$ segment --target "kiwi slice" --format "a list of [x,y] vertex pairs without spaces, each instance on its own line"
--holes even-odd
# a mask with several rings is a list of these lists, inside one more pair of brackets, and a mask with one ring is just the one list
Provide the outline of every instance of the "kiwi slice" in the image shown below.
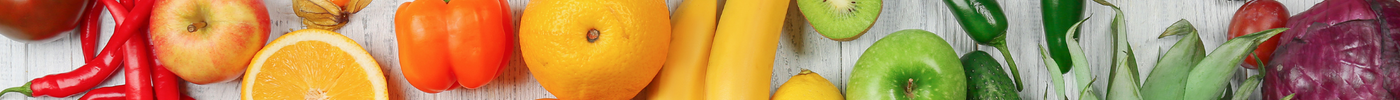
[[797,0],[798,8],[815,29],[817,32],[830,39],[840,41],[847,41],[856,39],[865,33],[874,23],[877,19],[882,9],[882,0]]

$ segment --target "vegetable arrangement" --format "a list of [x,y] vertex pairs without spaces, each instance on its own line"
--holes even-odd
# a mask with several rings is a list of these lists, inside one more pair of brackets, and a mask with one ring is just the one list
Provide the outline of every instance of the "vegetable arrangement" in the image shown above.
[[[1132,62],[1121,62],[1114,65],[1120,65],[1111,70],[1109,88],[1105,99],[1114,100],[1136,100],[1140,99],[1157,100],[1197,100],[1231,98],[1245,99],[1249,95],[1222,96],[1221,92],[1228,92],[1225,87],[1230,77],[1219,77],[1232,75],[1234,71],[1233,65],[1238,65],[1243,58],[1259,44],[1268,39],[1266,38],[1287,29],[1271,29],[1239,37],[1226,43],[1209,55],[1205,55],[1194,30],[1188,21],[1181,20],[1167,29],[1162,36],[1181,35],[1187,35],[1167,52],[1168,56],[1164,56],[1153,71],[1147,80],[1147,84],[1139,85],[1135,80],[1136,76],[1132,76],[1136,70],[1124,70],[1131,67],[1122,64]],[[1230,93],[1247,94],[1252,90],[1250,84],[1257,86],[1259,78],[1256,76],[1250,79],[1255,82],[1246,82],[1245,86]],[[1080,99],[1099,99],[1089,92],[1081,94]],[[1047,56],[1047,66],[1052,71],[1059,70],[1049,61],[1057,61]],[[1077,85],[1089,89],[1087,84]],[[1071,52],[1080,52],[1079,50],[1071,48]],[[1059,82],[1055,82],[1057,87],[1061,86]],[[1069,47],[1078,48],[1077,44]],[[1090,90],[1080,90],[1086,92]],[[1127,59],[1118,59],[1122,61]]]
[[[1219,77],[1233,75],[1235,71],[1234,65],[1239,65],[1244,58],[1259,45],[1278,33],[1287,29],[1272,29],[1241,36],[1227,42],[1210,54],[1206,55],[1196,32],[1192,25],[1184,20],[1178,21],[1166,30],[1161,37],[1176,35],[1186,35],[1162,57],[1147,80],[1146,84],[1138,82],[1139,78],[1135,64],[1135,58],[1132,54],[1131,45],[1125,40],[1126,34],[1125,25],[1122,18],[1123,14],[1115,5],[1102,0],[1095,0],[1100,4],[1115,9],[1115,17],[1110,24],[1110,31],[1115,38],[1115,59],[1110,69],[1107,93],[1103,99],[1114,100],[1189,100],[1230,99],[1241,100],[1246,98],[1260,83],[1259,75],[1253,76],[1238,89],[1227,89],[1229,77]],[[1092,82],[1098,80],[1090,78],[1088,74],[1078,74],[1082,72],[1087,73],[1086,67],[1075,67],[1077,79],[1081,79],[1073,86],[1084,87],[1080,92],[1079,99],[1087,99],[1092,100],[1101,99],[1089,88]],[[1076,33],[1071,32],[1064,37],[1068,42],[1071,59],[1075,66],[1088,66],[1082,63],[1083,55],[1077,42],[1069,36]],[[1063,60],[1046,57],[1046,66],[1051,72],[1060,70],[1056,62]],[[1059,76],[1052,73],[1052,77],[1056,87],[1056,91],[1063,91]],[[1057,95],[1049,98],[1059,98],[1063,96]],[[1080,26],[1076,25],[1070,29],[1076,29]],[[1047,53],[1042,48],[1042,56]]]
[[[108,78],[115,71],[120,68],[124,70],[126,85],[100,88],[87,93],[82,100],[115,99],[120,98],[140,100],[164,99],[169,100],[193,100],[179,94],[178,81],[171,73],[162,66],[156,65],[150,55],[149,41],[141,30],[145,30],[147,21],[151,14],[152,4],[158,0],[130,0],[119,2],[115,0],[99,0],[104,4],[100,6],[88,6],[93,8],[106,6],[117,21],[117,29],[104,49],[94,57],[90,58],[85,65],[70,72],[49,75],[35,79],[23,86],[6,89],[0,93],[17,92],[30,96],[66,97],[92,89]],[[89,36],[96,34],[94,23],[101,23],[93,19],[85,19],[83,33]],[[92,18],[101,13],[86,13],[85,17]],[[91,41],[83,41],[88,45],[96,45]],[[152,71],[152,66],[160,67]],[[92,48],[85,48],[86,52]]]
[[1263,98],[1269,100],[1292,97],[1302,100],[1370,100],[1397,99],[1395,95],[1400,95],[1400,85],[1395,78],[1400,78],[1400,68],[1395,67],[1400,64],[1400,49],[1396,43],[1400,38],[1396,26],[1400,24],[1400,3],[1393,0],[1329,0],[1318,3],[1311,8],[1289,19],[1286,27],[1294,29],[1283,32],[1276,52],[1266,67],[1258,68],[1264,71]]
[[1023,89],[1019,71],[1017,65],[1011,55],[1007,46],[1005,37],[1008,24],[999,4],[994,0],[943,0],[948,6],[950,10],[954,13],[957,20],[971,38],[979,44],[989,45],[995,47],[1001,52],[1009,67],[1015,83],[1014,85],[1018,91]]
[[399,40],[399,54],[405,79],[416,88],[427,93],[437,93],[452,89],[459,85],[469,89],[474,89],[485,85],[499,75],[509,62],[515,49],[514,30],[508,3],[503,0],[457,0],[453,2],[445,2],[437,0],[422,0],[414,2],[407,2],[400,6],[399,13],[395,15],[395,31]]

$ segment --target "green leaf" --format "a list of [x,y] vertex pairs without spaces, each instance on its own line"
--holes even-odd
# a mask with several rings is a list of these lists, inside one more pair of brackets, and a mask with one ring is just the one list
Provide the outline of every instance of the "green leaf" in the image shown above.
[[[1067,31],[1065,38],[1066,42],[1065,43],[1071,58],[1072,64],[1073,73],[1074,73],[1077,81],[1075,86],[1088,86],[1092,85],[1093,80],[1091,80],[1092,76],[1092,72],[1090,72],[1087,60],[1081,47],[1078,42],[1074,39],[1072,35],[1076,34],[1075,31]],[[1085,18],[1075,24],[1068,29],[1073,30],[1078,30],[1083,23],[1089,19]],[[1093,91],[1089,93],[1094,93]]]
[[1291,94],[1287,96],[1279,100],[1292,100],[1292,98],[1293,98],[1295,94]]
[[[1091,86],[1085,85],[1087,86],[1082,86],[1080,93],[1079,91],[1080,97],[1079,95],[1079,100],[1097,100],[1099,99],[1095,96],[1094,96],[1092,92],[1088,92],[1092,90]],[[1097,79],[1098,78],[1094,78],[1089,81],[1096,81]]]
[[[1164,38],[1168,36],[1183,35],[1195,34],[1197,31],[1194,27],[1189,21],[1184,19],[1179,20],[1168,27],[1166,29],[1158,38]],[[1183,40],[1185,40],[1184,37]]]
[[1236,70],[1235,66],[1241,63],[1245,56],[1250,53],[1256,48],[1258,44],[1279,33],[1287,28],[1277,28],[1240,36],[1226,42],[1204,58],[1197,66],[1190,71],[1184,93],[1185,100],[1199,100],[1214,99],[1221,96],[1221,92],[1227,87],[1223,84],[1227,84],[1230,77]]
[[[1233,98],[1233,93],[1231,92],[1227,92],[1229,91],[1233,91],[1232,89],[1228,88],[1226,88],[1225,92],[1221,92],[1224,93],[1223,96],[1217,98],[1216,100],[1230,100],[1232,96]],[[1228,85],[1229,84],[1225,85],[1228,86]]]
[[1061,91],[1064,91],[1064,83],[1063,76],[1056,72],[1060,72],[1060,68],[1053,58],[1049,55],[1048,56],[1048,51],[1045,50],[1045,47],[1040,47],[1040,53],[1044,61],[1043,61],[1047,69],[1050,73],[1048,73],[1052,80],[1053,86],[1055,88],[1056,94],[1054,95],[1056,98],[1060,98],[1065,97],[1063,92]]
[[[1136,73],[1132,73],[1138,71],[1128,68],[1133,66],[1127,65],[1132,63],[1130,62],[1119,62],[1116,67],[1111,70],[1108,91],[1106,96],[1108,100],[1141,100],[1142,98],[1139,92],[1139,85],[1135,84],[1137,83]],[[1127,58],[1118,60],[1125,60],[1135,62],[1134,60],[1126,60],[1132,58]]]
[[1263,84],[1262,83],[1262,74],[1260,75],[1254,75],[1247,78],[1245,82],[1243,82],[1241,86],[1234,92],[1235,95],[1232,100],[1248,100],[1249,96],[1254,90],[1259,89],[1259,85]]
[[1103,5],[1108,6],[1114,9],[1118,9],[1118,7],[1112,4],[1107,2],[1108,1],[1102,0],[1094,0],[1095,2],[1100,4]]
[[1143,99],[1152,100],[1182,100],[1184,92],[1187,77],[1194,66],[1204,58],[1206,54],[1202,43],[1195,28],[1190,22],[1183,19],[1178,21],[1166,29],[1159,38],[1167,36],[1178,35],[1186,35],[1178,41],[1158,60],[1140,91],[1142,95]]
[[1142,99],[1141,95],[1139,91],[1141,85],[1137,67],[1136,59],[1130,43],[1127,40],[1128,35],[1123,12],[1117,7],[1112,4],[1102,0],[1094,0],[1099,4],[1111,7],[1115,13],[1109,28],[1113,39],[1114,37],[1114,56],[1113,64],[1110,68],[1109,85],[1106,97],[1111,100],[1138,100]]

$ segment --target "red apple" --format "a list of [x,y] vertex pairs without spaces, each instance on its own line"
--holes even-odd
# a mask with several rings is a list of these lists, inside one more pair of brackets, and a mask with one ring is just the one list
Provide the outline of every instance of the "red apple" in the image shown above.
[[262,0],[161,0],[155,2],[151,17],[150,33],[154,52],[159,62],[166,65],[168,69],[189,82],[197,84],[205,84],[230,81],[239,77],[243,74],[251,59],[264,45],[268,37],[270,29],[268,14]]

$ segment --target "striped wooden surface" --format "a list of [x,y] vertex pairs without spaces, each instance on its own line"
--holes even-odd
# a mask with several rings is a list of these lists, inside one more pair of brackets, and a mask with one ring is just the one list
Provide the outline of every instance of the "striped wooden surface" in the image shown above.
[[[775,89],[792,75],[805,68],[821,74],[844,91],[850,73],[859,56],[874,42],[892,32],[905,29],[921,29],[934,32],[948,40],[960,54],[976,50],[995,51],[991,46],[976,45],[966,35],[940,0],[886,0],[882,14],[874,27],[864,36],[852,41],[832,41],[814,32],[794,6],[789,8],[787,23],[777,51],[771,87]],[[374,56],[386,73],[393,99],[427,100],[436,99],[460,100],[464,99],[503,100],[524,100],[555,97],[540,86],[517,56],[503,74],[491,83],[479,89],[467,89],[463,88],[436,94],[427,94],[412,88],[403,78],[399,68],[392,16],[399,5],[412,0],[376,0],[365,9],[351,17],[352,21],[339,32],[355,40]],[[1129,41],[1137,51],[1140,73],[1144,76],[1148,75],[1156,59],[1180,37],[1155,38],[1167,26],[1176,20],[1185,19],[1193,22],[1201,32],[1207,50],[1213,50],[1225,40],[1226,25],[1234,12],[1245,1],[1217,0],[1108,0],[1123,7],[1128,25]],[[83,64],[77,35],[67,35],[54,41],[29,43],[0,40],[0,86],[18,86],[29,80],[51,74],[67,72]],[[1038,0],[997,0],[1002,3],[1010,25],[1007,37],[1011,52],[1018,62],[1027,89],[1021,93],[1023,98],[1035,100],[1041,99],[1049,82],[1048,73],[1042,64],[1036,48],[1044,43]],[[1084,25],[1082,41],[1096,77],[1106,80],[1110,51],[1107,25],[1113,14],[1112,9],[1086,1],[1086,14],[1092,18]],[[292,12],[289,0],[265,0],[272,20],[272,39],[294,29],[303,29],[299,19]],[[228,82],[202,85],[184,84],[185,91],[198,99],[217,100],[238,99],[238,82]],[[1294,14],[1300,13],[1321,0],[1279,0]],[[44,97],[25,97],[10,93],[0,97],[4,100],[23,100],[76,99],[77,96],[64,98]],[[520,14],[528,2],[527,0],[509,0],[516,15]],[[111,32],[113,25],[110,16],[104,15],[103,42]],[[1094,82],[1096,90],[1106,90],[1106,81]],[[103,86],[124,84],[121,79],[106,81]],[[681,0],[666,0],[672,11]],[[1000,52],[989,52],[1001,61]],[[1067,80],[1072,80],[1073,75],[1067,75]]]

